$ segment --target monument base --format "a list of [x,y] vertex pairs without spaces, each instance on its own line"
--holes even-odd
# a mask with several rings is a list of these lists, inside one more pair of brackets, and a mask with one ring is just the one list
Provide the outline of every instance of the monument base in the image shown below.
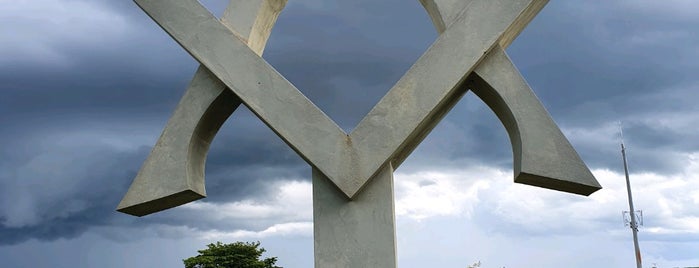
[[324,175],[314,167],[312,172],[313,190],[315,268],[335,268],[376,267],[387,268],[396,267],[396,250],[393,185],[393,167],[388,163],[366,186],[354,199],[350,200]]

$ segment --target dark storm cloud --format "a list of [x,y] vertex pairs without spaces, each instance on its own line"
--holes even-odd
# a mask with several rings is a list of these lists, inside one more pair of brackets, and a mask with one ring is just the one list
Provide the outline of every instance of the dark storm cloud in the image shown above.
[[[4,162],[0,169],[0,224],[0,243],[5,244],[19,243],[31,238],[46,240],[74,237],[96,226],[164,224],[177,226],[184,225],[207,229],[212,227],[214,223],[195,221],[186,214],[171,216],[164,212],[140,220],[114,212],[115,207],[121,199],[149,151],[151,147],[123,148],[108,143],[116,136],[128,134],[114,133],[112,137],[101,136],[106,132],[115,130],[90,127],[78,131],[83,132],[98,131],[93,135],[65,133],[61,129],[44,128],[41,135],[28,135],[24,138],[15,138],[11,144],[5,144],[1,150]],[[267,198],[270,183],[278,180],[304,178],[311,172],[308,166],[276,136],[261,123],[246,123],[244,119],[234,118],[232,124],[224,126],[220,138],[215,140],[207,164],[207,202],[231,202],[250,198],[260,200]],[[249,226],[242,222],[228,228]],[[244,110],[235,113],[245,114]],[[89,121],[82,122],[89,126]]]
[[[659,19],[648,14],[631,12],[618,5],[612,4],[605,10],[588,3],[580,2],[563,5],[550,5],[544,13],[533,21],[520,39],[517,39],[510,49],[510,54],[540,96],[545,100],[551,95],[552,101],[548,106],[555,112],[560,110],[572,121],[604,120],[565,113],[571,105],[580,105],[592,100],[604,100],[616,105],[625,105],[618,108],[633,108],[631,104],[621,103],[623,98],[655,92],[687,81],[687,67],[697,66],[682,60],[686,53],[693,50],[693,45],[682,45],[664,40],[663,36],[653,36],[660,33],[684,32],[689,33],[694,31],[694,24],[681,24],[668,18]],[[699,38],[688,35],[682,42],[699,43]]]
[[[55,38],[41,41],[41,46],[48,47],[58,55],[59,60],[43,59],[11,59],[8,64],[0,65],[0,79],[3,96],[0,100],[0,120],[6,124],[16,124],[31,120],[55,116],[69,117],[73,115],[90,114],[94,116],[151,117],[158,114],[166,117],[182,93],[196,65],[177,45],[169,41],[169,37],[157,28],[152,26],[146,15],[133,16],[135,8],[126,8],[131,11],[118,13],[126,17],[125,24],[117,23],[123,31],[110,31],[110,22],[94,27],[104,27],[105,36],[93,36],[89,33],[73,33],[82,37],[77,40],[63,39],[60,35]],[[20,26],[29,27],[33,24],[24,23]],[[121,22],[122,17],[113,20]]]
[[[362,1],[350,4],[338,3],[341,7],[335,7],[345,11],[341,17],[337,13],[323,9],[310,9],[290,2],[280,16],[265,53],[265,58],[281,73],[342,127],[347,131],[353,129],[359,122],[404,73],[429,45],[436,35],[425,14],[415,7],[420,5],[416,0],[412,9],[399,9],[388,17],[386,13],[376,15],[377,9],[364,9],[354,7],[363,5]],[[370,6],[393,5],[395,1],[389,3],[371,4]],[[382,13],[387,10],[379,9]]]
[[91,227],[109,223],[114,216],[113,207],[121,198],[118,189],[128,188],[128,180],[135,175],[136,171],[133,167],[144,158],[147,148],[143,148],[129,152],[120,152],[106,146],[87,145],[82,147],[64,146],[43,146],[39,148],[25,148],[33,145],[25,141],[16,141],[15,146],[4,144],[11,150],[28,149],[30,157],[23,160],[4,159],[6,163],[2,166],[5,175],[0,178],[0,191],[2,195],[0,206],[0,213],[2,220],[0,227],[0,244],[10,244],[22,242],[31,238],[46,240],[74,237],[81,234]]
[[[74,237],[95,226],[135,224],[113,211],[150,150],[151,142],[143,147],[142,135],[155,139],[172,111],[196,67],[196,62],[144,15],[130,5],[109,4],[130,20],[129,31],[117,42],[92,42],[85,44],[49,40],[45,43],[63,56],[67,62],[41,65],[31,61],[17,61],[0,66],[0,78],[3,95],[0,99],[1,149],[0,183],[3,196],[0,208],[0,244],[14,244],[33,238],[44,240]],[[223,137],[215,140],[207,166],[210,201],[233,201],[267,192],[266,182],[285,177],[296,177],[300,158],[291,151],[261,123],[251,125],[245,121],[258,120],[243,108],[234,115],[233,126],[224,126]],[[116,148],[105,139],[115,140],[129,148]],[[158,223],[158,216],[141,224]],[[268,165],[280,166],[279,170],[269,170]],[[226,128],[233,129],[228,136]]]
[[[182,75],[194,69],[194,64],[183,62],[187,55],[175,56],[182,49],[164,42],[168,36],[141,26],[150,21],[145,16],[137,17],[121,12],[127,19],[125,24],[121,16],[106,16],[105,24],[79,28],[73,32],[59,23],[52,26],[57,34],[43,32],[44,38],[30,41],[48,49],[55,57],[45,58],[20,49],[17,53],[30,53],[26,58],[14,57],[13,50],[0,52],[6,64],[0,65],[0,85],[3,95],[0,99],[0,133],[2,162],[0,166],[0,244],[14,244],[33,238],[44,240],[75,237],[95,226],[114,224],[114,209],[151,148],[142,145],[137,136],[147,132],[156,135],[183,90],[187,78]],[[45,21],[20,20],[14,22],[19,31],[34,34]],[[104,37],[86,31],[94,31],[99,27],[104,27]],[[144,122],[155,125],[153,130],[143,128]],[[88,2],[98,6],[109,2]],[[93,21],[75,21],[80,24],[88,24]],[[150,55],[150,61],[143,61],[144,55]],[[77,3],[73,8],[85,8]],[[113,26],[122,30],[112,30]]]
[[[639,153],[633,155],[639,171],[664,172],[676,172],[680,170],[677,163],[682,153],[699,150],[694,138],[677,136],[673,131],[653,122],[643,121],[644,118],[665,114],[676,116],[692,116],[698,112],[692,102],[697,99],[697,84],[691,84],[699,64],[686,59],[690,55],[696,55],[695,49],[699,44],[699,36],[695,34],[699,20],[676,17],[659,16],[649,9],[630,8],[622,3],[610,3],[603,8],[588,2],[569,3],[549,5],[529,26],[509,50],[511,56],[537,94],[559,124],[565,128],[596,129],[617,121],[624,121],[627,146]],[[578,151],[591,166],[619,170],[619,145],[603,148],[599,142],[595,144],[582,144],[577,146]],[[598,137],[605,140],[618,140],[618,136]]]

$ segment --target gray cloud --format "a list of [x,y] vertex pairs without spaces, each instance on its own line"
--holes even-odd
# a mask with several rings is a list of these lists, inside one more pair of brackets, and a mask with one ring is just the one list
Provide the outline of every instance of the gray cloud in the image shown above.
[[[113,190],[126,187],[128,178],[133,177],[136,170],[122,167],[134,166],[142,157],[146,151],[142,149],[130,152],[125,152],[94,144],[77,147],[73,144],[64,147],[60,145],[30,150],[28,159],[10,162],[2,168],[8,174],[0,179],[0,191],[2,195],[0,206],[0,231],[1,235],[0,244],[15,243],[22,242],[30,238],[54,240],[52,239],[77,236],[91,227],[107,224],[114,215],[111,210],[121,197]],[[20,146],[31,146],[20,142]],[[60,139],[53,141],[61,143]]]
[[[335,17],[335,13],[322,9],[310,9],[303,6],[289,3],[286,10],[281,14],[265,53],[265,58],[342,127],[347,131],[351,130],[405,72],[434,39],[435,34],[430,24],[418,26],[419,22],[410,13],[393,16],[389,19],[385,16],[368,16],[367,10],[347,7],[336,7],[346,11],[345,16]],[[314,40],[314,45],[310,46],[304,40]],[[394,29],[408,29],[412,31],[390,31]],[[368,27],[376,29],[372,31],[362,31]],[[349,7],[362,4],[353,2]]]
[[[624,121],[626,141],[639,171],[679,172],[679,155],[697,150],[694,134],[684,134],[681,139],[675,134],[690,125],[666,127],[658,120],[651,122],[643,119],[665,114],[669,117],[691,116],[697,112],[692,103],[697,97],[697,85],[693,81],[693,71],[699,67],[695,61],[688,60],[699,43],[696,33],[697,20],[688,17],[668,16],[658,16],[655,11],[624,3],[610,3],[603,8],[588,2],[574,2],[548,6],[541,16],[537,17],[509,49],[510,54],[532,87],[560,125],[569,129],[598,129],[617,121]],[[592,166],[618,169],[619,159],[618,136],[610,135],[601,139],[617,141],[615,145],[604,147],[600,146],[603,141],[599,139],[596,144],[577,144],[574,136],[572,141],[584,159]]]

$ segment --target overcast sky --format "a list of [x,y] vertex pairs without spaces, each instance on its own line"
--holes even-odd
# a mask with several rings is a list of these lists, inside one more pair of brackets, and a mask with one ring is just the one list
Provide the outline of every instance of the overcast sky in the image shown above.
[[[511,58],[605,189],[585,197],[512,183],[512,149],[503,126],[479,99],[469,92],[395,173],[398,254],[399,268],[462,267],[480,260],[484,267],[630,267],[635,264],[630,229],[623,225],[621,210],[628,210],[620,151],[618,121],[623,122],[636,208],[642,209],[645,223],[639,234],[645,267],[699,266],[699,107],[695,104],[699,99],[699,2],[688,0],[636,0],[596,1],[571,0],[550,2],[508,49]],[[0,259],[6,267],[182,267],[182,261],[210,242],[261,241],[270,256],[277,256],[282,267],[312,267],[313,253],[310,167],[244,107],[239,108],[225,124],[211,146],[206,171],[208,198],[139,219],[114,210],[155,142],[197,67],[197,63],[131,1],[95,0],[0,0]],[[418,0],[289,0],[272,33],[264,58],[347,131],[351,130],[433,41],[437,34]],[[214,14],[221,14],[228,0],[203,1]]]

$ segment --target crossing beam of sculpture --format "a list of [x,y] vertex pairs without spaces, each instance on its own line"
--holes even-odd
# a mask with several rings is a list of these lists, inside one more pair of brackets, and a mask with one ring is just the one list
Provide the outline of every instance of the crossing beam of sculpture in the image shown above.
[[466,92],[470,89],[493,110],[507,130],[513,150],[515,182],[587,196],[600,189],[600,185],[572,147],[506,54],[505,49],[546,4],[547,0],[421,0],[439,34],[435,42],[365,117],[351,133],[346,133],[260,56],[279,14],[287,0],[232,0],[221,19],[216,18],[196,0],[134,0],[144,11],[201,64],[164,131],[116,210],[133,215],[142,216],[184,204],[205,197],[204,166],[209,146],[219,128],[240,104],[244,104],[268,126],[312,167],[315,267],[396,267],[393,183],[393,172]]

